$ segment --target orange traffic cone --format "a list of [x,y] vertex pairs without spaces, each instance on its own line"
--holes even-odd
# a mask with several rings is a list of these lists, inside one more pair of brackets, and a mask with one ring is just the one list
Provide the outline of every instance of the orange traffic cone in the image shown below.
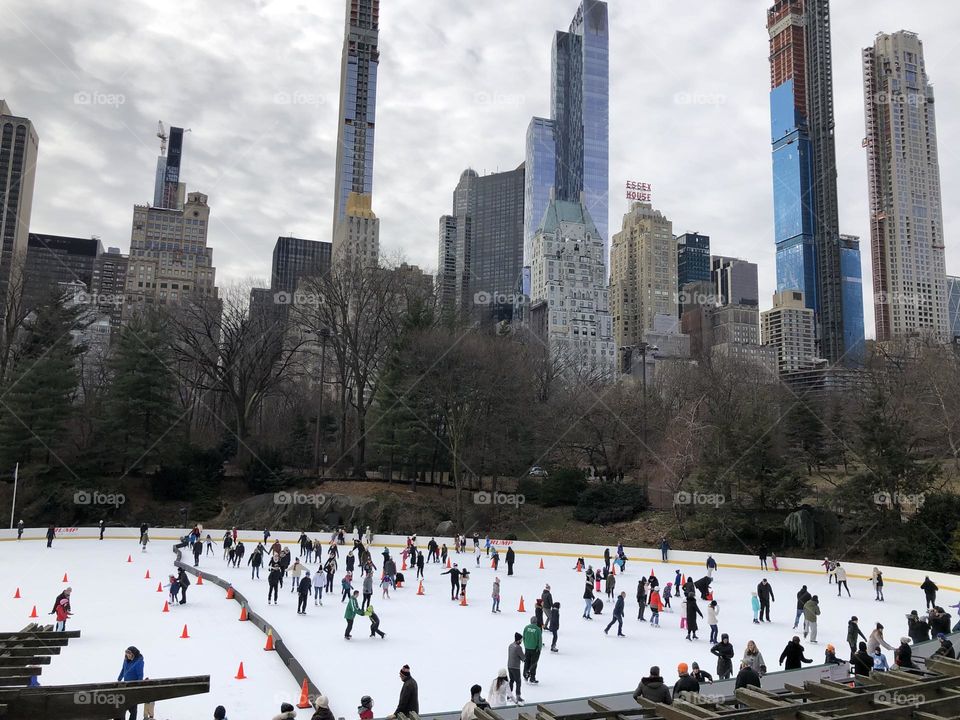
[[266,643],[264,649],[266,651],[270,651],[274,650],[274,642],[272,633],[272,629],[268,629]]
[[651,571],[649,575],[651,577],[655,576],[655,573],[653,568],[651,568]]
[[580,561],[578,560],[576,568],[576,571],[579,573],[583,572],[582,571],[582,565]]
[[14,599],[20,599],[21,597],[19,587],[17,587],[15,592]]
[[182,633],[180,637],[182,639],[189,639],[190,637],[188,633],[188,629],[186,623],[183,627]]
[[468,605],[467,600],[465,588],[461,593],[461,599],[460,606],[466,606]]
[[452,567],[450,557],[447,558],[446,568],[449,569]]
[[246,679],[246,674],[245,676],[243,663],[241,660],[235,679],[242,680]]
[[145,578],[143,579],[151,579],[151,577],[149,569],[148,569],[145,574]]
[[684,575],[681,575],[681,588],[685,583],[685,581],[686,579]]
[[615,576],[616,574],[616,565],[614,562],[611,567],[611,574]]
[[301,709],[311,708],[312,704],[309,699],[309,693],[308,682],[305,677],[302,683],[300,698],[297,707]]
[[711,592],[710,591],[707,595],[707,599],[708,601],[712,601],[713,599],[713,593]]
[[491,568],[496,569],[496,562],[495,560],[491,560]]
[[65,572],[62,579],[62,583],[63,581],[64,583],[69,582],[68,579],[68,574]]
[[406,571],[408,570],[405,556],[402,561],[402,566],[401,571]]
[[132,556],[130,555],[128,555],[127,563],[132,563]]
[[227,588],[226,595],[226,599],[230,600],[234,598],[234,590],[231,586]]
[[519,606],[517,611],[522,613],[525,612],[524,600],[523,596],[521,596]]
[[198,576],[197,585],[203,585],[203,575],[198,573]]
[[158,582],[157,592],[163,592],[162,583],[163,582]]
[[248,619],[248,614],[246,606],[242,606],[241,613],[239,619],[241,621],[247,621]]
[[169,605],[168,601],[165,601],[162,611],[163,613],[167,613],[171,611],[169,609]]
[[539,565],[539,569],[544,569],[544,563],[542,558],[541,557]]
[[37,618],[38,616],[37,610],[35,605],[34,605],[31,612],[29,616],[31,618]]
[[422,579],[419,583],[419,585],[418,590],[416,594],[419,595],[425,595],[423,585]]

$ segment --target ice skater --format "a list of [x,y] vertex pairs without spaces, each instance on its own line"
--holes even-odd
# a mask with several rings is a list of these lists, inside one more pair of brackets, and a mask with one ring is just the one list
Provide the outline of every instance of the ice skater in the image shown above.
[[769,553],[766,544],[761,544],[758,550],[758,555],[760,563],[760,569],[764,571],[768,571],[767,560]]
[[349,600],[345,609],[344,617],[346,621],[346,627],[344,635],[344,639],[350,639],[355,618],[360,612],[358,599],[359,591],[353,591],[352,595]]
[[698,639],[697,633],[698,627],[697,617],[703,617],[703,613],[699,608],[695,594],[689,594],[686,599],[686,626],[687,634],[686,639],[689,641]]
[[461,571],[455,562],[451,568],[441,573],[441,575],[450,575],[451,591],[451,600],[457,600],[460,593],[460,583]]
[[492,613],[496,613],[500,612],[500,580],[498,576],[493,582],[491,598],[492,598]]
[[179,604],[186,604],[186,596],[187,588],[190,586],[191,582],[187,574],[183,568],[179,568],[177,580],[180,587],[180,597]]
[[305,570],[303,576],[298,585],[298,599],[297,614],[306,615],[306,610],[308,601],[312,588],[312,583],[309,569]]
[[371,638],[377,635],[382,639],[387,635],[379,629],[380,625],[380,618],[375,612],[371,603],[364,612],[364,615],[368,617],[371,623],[370,634]]
[[835,570],[835,575],[838,591],[837,596],[841,597],[841,588],[846,589],[849,598],[850,596],[850,591],[847,582],[847,576],[845,568],[841,566],[840,562],[837,562]]
[[609,629],[616,623],[618,627],[617,637],[625,637],[622,631],[623,623],[623,619],[625,608],[625,600],[626,594],[625,592],[621,592],[618,597],[612,612],[612,618],[604,630],[605,635],[609,633]]

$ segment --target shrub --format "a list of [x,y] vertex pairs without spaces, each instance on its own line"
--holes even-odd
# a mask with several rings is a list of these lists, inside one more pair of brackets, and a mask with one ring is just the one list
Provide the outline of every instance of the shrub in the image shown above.
[[270,493],[278,491],[295,484],[296,480],[284,472],[282,453],[274,448],[264,448],[257,451],[256,456],[251,459],[244,468],[243,476],[249,490],[254,493]]
[[576,504],[580,495],[588,486],[583,472],[576,468],[559,468],[543,481],[542,490],[539,497],[539,504],[545,507],[563,506]]
[[577,498],[572,517],[578,521],[597,524],[608,524],[632,519],[649,506],[645,489],[640,486],[628,484],[604,484],[589,487],[581,492]]
[[527,477],[521,477],[517,484],[517,493],[523,495],[526,503],[540,504],[543,487],[543,482],[537,478]]

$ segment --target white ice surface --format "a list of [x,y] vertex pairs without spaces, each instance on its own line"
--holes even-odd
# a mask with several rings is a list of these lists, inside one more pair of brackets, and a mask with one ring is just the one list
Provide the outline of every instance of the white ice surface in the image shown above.
[[[506,666],[506,651],[514,632],[522,631],[546,582],[551,583],[554,600],[562,603],[558,655],[545,650],[539,663],[539,686],[523,685],[527,703],[631,690],[652,664],[659,664],[669,684],[676,680],[676,663],[696,661],[713,673],[716,661],[709,653],[709,628],[702,619],[697,642],[687,642],[680,627],[680,607],[662,615],[660,631],[636,620],[636,585],[641,573],[650,574],[650,563],[628,563],[626,576],[618,575],[617,591],[627,591],[626,639],[603,635],[612,605],[605,600],[603,616],[583,621],[583,575],[575,572],[573,559],[545,556],[545,570],[538,570],[538,558],[520,554],[512,578],[501,563],[501,614],[490,612],[490,592],[494,573],[485,557],[477,568],[471,554],[452,557],[471,569],[467,608],[450,601],[449,582],[440,565],[427,565],[424,596],[416,596],[415,572],[406,572],[407,585],[384,601],[376,585],[373,600],[387,639],[369,638],[369,620],[357,618],[351,641],[343,639],[345,623],[338,584],[345,568],[342,553],[333,595],[324,595],[324,607],[309,604],[307,616],[298,616],[288,578],[277,606],[266,606],[266,570],[254,581],[245,562],[261,534],[240,533],[248,552],[240,569],[228,568],[219,547],[215,558],[203,557],[199,566],[229,580],[249,598],[253,608],[273,624],[329,700],[336,716],[353,719],[362,694],[373,696],[377,718],[395,710],[400,686],[398,668],[408,663],[419,684],[421,713],[459,710],[475,682],[486,692],[498,669]],[[262,632],[237,620],[238,607],[214,584],[189,587],[188,604],[160,613],[166,595],[156,592],[158,579],[165,582],[173,561],[168,542],[154,542],[143,556],[133,540],[73,540],[56,542],[49,551],[42,541],[0,542],[0,604],[5,630],[21,629],[34,603],[44,621],[68,571],[75,615],[67,627],[83,631],[41,674],[41,684],[115,681],[126,646],[135,644],[145,656],[147,677],[211,674],[211,694],[158,703],[158,718],[180,720],[206,719],[218,703],[226,705],[231,720],[271,719],[283,701],[296,702],[299,690],[275,653],[264,653]],[[770,671],[778,670],[778,655],[791,636],[797,591],[803,583],[822,601],[818,645],[805,643],[807,657],[821,663],[826,643],[834,643],[840,656],[846,653],[846,622],[855,613],[866,635],[877,621],[884,623],[887,642],[895,646],[907,630],[904,615],[912,609],[923,611],[923,593],[917,587],[888,582],[885,603],[875,602],[869,580],[849,579],[853,599],[838,597],[824,575],[720,568],[713,584],[720,608],[719,631],[729,633],[739,658],[748,639],[757,641]],[[753,625],[749,595],[763,576],[769,577],[777,598],[772,607],[773,624]],[[673,579],[675,565],[654,564],[661,586]],[[940,592],[937,603],[945,607],[957,601],[956,593]],[[232,679],[242,659],[249,680]],[[380,566],[382,545],[373,544],[374,562]],[[184,622],[189,625],[191,640],[178,638]],[[516,612],[522,594],[527,613]],[[24,599],[11,599],[18,586]],[[310,712],[302,709],[297,717],[310,718]],[[149,567],[152,580],[142,578]]]

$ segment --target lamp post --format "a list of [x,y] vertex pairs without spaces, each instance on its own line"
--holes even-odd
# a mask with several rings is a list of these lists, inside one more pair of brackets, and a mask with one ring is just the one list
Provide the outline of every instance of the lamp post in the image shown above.
[[321,354],[319,396],[316,420],[313,463],[315,472],[322,476],[326,472],[321,473],[321,464],[322,460],[321,447],[321,438],[322,416],[324,392],[325,372],[326,344],[332,334],[329,328],[324,327],[319,330],[318,334],[321,345]]

